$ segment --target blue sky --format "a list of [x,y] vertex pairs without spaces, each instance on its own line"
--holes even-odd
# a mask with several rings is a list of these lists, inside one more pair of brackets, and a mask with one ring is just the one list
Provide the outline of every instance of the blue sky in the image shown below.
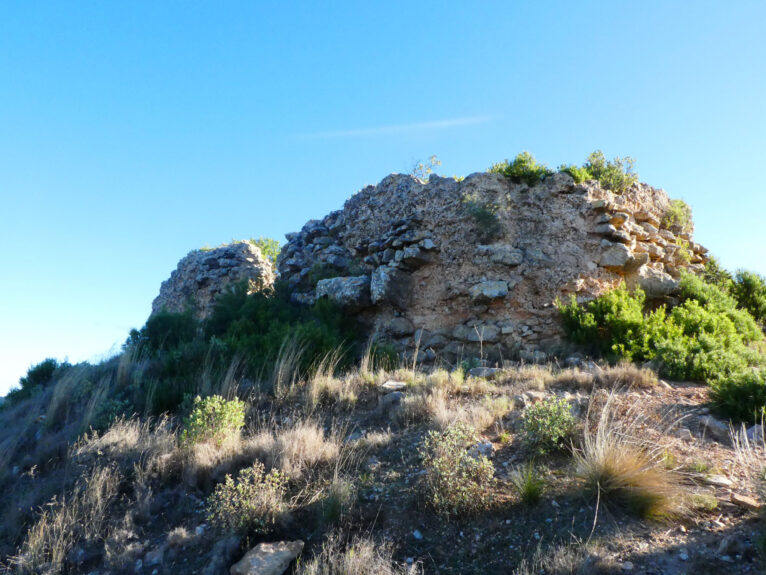
[[766,2],[383,2],[14,2],[0,3],[0,394],[14,384],[30,364],[49,356],[76,361],[100,357],[145,321],[160,284],[190,249],[253,236],[278,237],[340,206],[350,194],[392,172],[408,172],[416,161],[437,154],[443,175],[468,174],[526,149],[550,165],[582,161],[591,150],[635,157],[640,178],[692,204],[698,237],[729,268],[746,267],[766,274],[766,200],[762,175],[766,144],[766,42],[762,33]]

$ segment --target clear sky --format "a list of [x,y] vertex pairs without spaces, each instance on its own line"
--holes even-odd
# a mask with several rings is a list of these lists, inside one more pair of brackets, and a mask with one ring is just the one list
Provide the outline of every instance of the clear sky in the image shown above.
[[766,274],[764,159],[766,155],[766,3],[761,1],[519,2],[387,2],[125,1],[32,2],[8,0],[0,3],[0,394],[16,383],[30,364],[49,356],[72,361],[98,358],[144,323],[160,284],[189,250],[254,235],[278,238],[340,206],[352,193],[392,172],[409,172],[415,162],[436,153],[442,163],[439,173],[466,175],[526,149],[551,166],[582,161],[592,150],[635,157],[640,178],[692,204],[698,237],[728,268],[747,267]]

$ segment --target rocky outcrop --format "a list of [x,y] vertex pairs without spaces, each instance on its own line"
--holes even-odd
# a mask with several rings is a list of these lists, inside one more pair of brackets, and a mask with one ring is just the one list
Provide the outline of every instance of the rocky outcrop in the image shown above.
[[291,285],[295,301],[310,302],[325,296],[353,310],[374,331],[411,355],[418,346],[420,359],[457,358],[482,354],[491,358],[539,358],[559,343],[561,333],[554,301],[574,296],[581,301],[592,299],[623,282],[643,288],[651,298],[665,297],[675,289],[682,268],[700,270],[706,260],[706,250],[692,241],[691,230],[662,229],[663,216],[670,204],[664,191],[639,183],[620,195],[604,189],[596,181],[577,184],[565,173],[556,173],[534,187],[516,183],[497,173],[477,173],[460,180],[432,176],[426,184],[406,175],[390,175],[375,186],[368,186],[348,200],[343,209],[307,223],[299,233],[290,234],[277,264],[282,278]]
[[247,281],[250,293],[273,286],[274,274],[272,263],[260,253],[259,248],[247,242],[239,242],[213,249],[192,251],[178,263],[177,269],[172,272],[170,278],[162,283],[159,294],[152,304],[152,314],[162,310],[178,313],[191,309],[198,319],[204,319],[211,313],[216,297],[236,283]]

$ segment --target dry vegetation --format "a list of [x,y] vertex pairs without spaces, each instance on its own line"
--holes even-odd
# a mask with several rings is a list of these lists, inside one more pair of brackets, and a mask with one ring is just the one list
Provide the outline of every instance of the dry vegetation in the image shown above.
[[[720,506],[729,496],[706,485],[706,476],[726,474],[737,482],[736,490],[756,498],[766,460],[764,435],[748,438],[745,430],[732,429],[732,445],[712,444],[685,417],[703,410],[706,397],[698,388],[661,385],[653,371],[625,365],[561,369],[555,366],[523,365],[500,370],[483,379],[459,371],[370,370],[369,366],[337,375],[331,356],[309,380],[299,378],[294,364],[299,350],[287,346],[277,369],[263,388],[240,393],[244,427],[182,439],[190,418],[118,417],[100,432],[87,427],[94,414],[91,402],[77,403],[77,378],[62,379],[53,389],[2,412],[2,542],[9,573],[90,573],[96,566],[115,574],[134,570],[137,561],[155,561],[158,573],[223,573],[249,547],[261,540],[302,538],[308,544],[294,572],[306,575],[452,573],[510,572],[519,573],[604,573],[624,562],[640,563],[644,554],[626,531],[649,540],[670,529],[660,546],[688,545],[690,534],[740,533],[740,524],[753,512],[735,507],[730,521],[722,524]],[[541,455],[529,445],[527,409],[553,397],[570,408],[576,424],[562,448]],[[208,381],[208,393],[235,398],[238,384],[234,367],[218,386]],[[144,371],[123,357],[112,385],[125,385]],[[392,380],[402,389],[387,394],[380,387]],[[691,429],[692,441],[678,439],[680,428]],[[747,559],[731,559],[739,570],[746,573]]]

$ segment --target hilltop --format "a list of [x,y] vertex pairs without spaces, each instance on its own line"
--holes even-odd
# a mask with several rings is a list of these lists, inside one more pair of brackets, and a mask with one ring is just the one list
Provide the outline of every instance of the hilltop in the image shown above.
[[259,240],[191,251],[163,285],[145,325],[131,332],[120,355],[97,365],[45,361],[32,368],[0,408],[0,553],[10,573],[376,574],[381,573],[755,573],[763,565],[764,529],[761,508],[766,449],[762,419],[766,402],[766,283],[754,273],[724,271],[694,239],[690,206],[637,179],[630,160],[592,154],[583,165],[548,169],[526,153],[464,178],[395,173],[355,194],[339,209],[292,232],[276,258],[273,241]]

